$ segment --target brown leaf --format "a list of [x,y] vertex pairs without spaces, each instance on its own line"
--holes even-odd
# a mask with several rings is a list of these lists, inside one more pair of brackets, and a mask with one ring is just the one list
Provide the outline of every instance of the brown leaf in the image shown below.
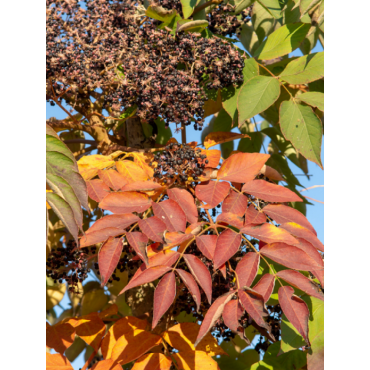
[[57,352],[63,354],[65,350],[71,346],[74,340],[75,336],[75,328],[68,323],[62,323],[51,326],[49,323],[46,323],[46,344],[49,348],[53,348]]
[[194,277],[197,282],[203,289],[207,297],[209,303],[211,304],[212,298],[212,281],[210,273],[206,266],[195,256],[191,254],[184,254],[183,257],[191,273]]
[[110,189],[103,181],[98,179],[96,179],[87,181],[86,180],[87,190],[89,197],[97,202],[99,202],[104,199],[104,197],[110,193]]
[[131,232],[126,234],[126,236],[127,240],[130,245],[135,251],[138,256],[144,261],[147,266],[148,264],[148,260],[146,248],[147,248],[148,241],[149,241],[147,236],[140,232]]
[[240,183],[248,183],[254,179],[270,156],[271,155],[266,154],[256,153],[237,153],[232,155],[227,159],[223,163],[220,168],[217,175],[217,179],[222,180],[235,182]]
[[244,194],[231,190],[230,193],[225,199],[222,205],[222,212],[228,212],[233,213],[241,217],[245,214],[248,204],[248,199]]
[[290,268],[297,270],[309,271],[322,268],[314,259],[301,249],[295,246],[291,246],[284,243],[274,243],[265,245],[260,251],[261,254],[269,258],[278,263]]
[[268,301],[274,289],[275,283],[275,276],[268,273],[267,273],[262,276],[262,277],[253,288],[253,290],[260,294],[261,294],[265,303]]
[[212,132],[205,137],[204,144],[205,148],[208,149],[213,146],[231,141],[243,138],[251,138],[246,134],[239,134],[231,132],[223,132],[220,131],[216,132]]
[[193,196],[186,190],[177,188],[167,189],[167,193],[169,198],[178,203],[184,212],[187,220],[190,224],[198,222],[198,211],[194,201]]
[[241,229],[243,226],[244,222],[243,218],[233,213],[228,212],[224,212],[219,215],[218,216],[216,222],[219,223],[227,225],[231,225],[239,229]]
[[305,302],[300,298],[294,295],[294,288],[287,286],[281,286],[278,291],[279,303],[283,312],[290,322],[298,331],[309,345],[308,332],[308,327],[309,311],[307,306]]
[[196,243],[199,249],[205,257],[206,257],[211,260],[213,260],[214,256],[214,252],[216,247],[217,239],[217,235],[202,235],[198,237],[196,237]]
[[227,229],[221,233],[218,237],[215,250],[214,257],[214,268],[217,269],[223,264],[227,261],[238,251],[241,241],[241,235],[235,232],[230,229]]
[[176,293],[176,280],[175,275],[173,271],[171,272],[163,276],[163,277],[158,284],[155,290],[154,296],[153,315],[152,330],[154,329],[163,315],[169,308],[174,300]]
[[313,283],[306,277],[298,271],[288,270],[282,270],[277,273],[278,277],[284,280],[291,285],[299,289],[312,296],[324,301],[324,296],[323,294],[314,283]]
[[254,196],[265,201],[278,203],[285,202],[301,202],[303,201],[299,196],[289,189],[282,186],[270,183],[264,180],[254,180],[244,185],[241,191]]
[[207,209],[213,208],[223,201],[228,194],[230,189],[230,184],[227,182],[220,182],[212,180],[198,185],[195,188],[195,194],[198,199],[207,203],[207,204],[202,206],[202,208]]
[[283,229],[267,223],[260,225],[248,225],[242,228],[240,231],[241,232],[248,235],[263,241],[267,243],[282,242],[294,245],[299,243],[291,234],[287,232]]
[[116,304],[112,304],[107,308],[102,311],[98,314],[99,318],[104,319],[117,314],[118,312],[118,306]]
[[196,341],[194,344],[195,348],[212,328],[217,320],[221,317],[224,307],[232,298],[236,291],[230,291],[217,298],[208,310],[204,318],[197,337]]
[[235,270],[236,276],[237,276],[238,288],[242,288],[245,286],[250,287],[255,278],[257,274],[258,269],[260,260],[260,254],[253,252],[248,252],[241,260],[238,264]]
[[201,301],[201,296],[199,288],[192,275],[189,273],[181,269],[176,269],[176,271],[188,289],[194,300],[197,306],[197,312],[199,312],[200,305]]
[[115,269],[119,261],[122,251],[123,247],[122,240],[116,238],[110,237],[102,246],[99,251],[98,255],[98,259],[99,269],[101,277],[101,286],[103,287],[108,281]]
[[146,194],[135,192],[118,192],[116,193],[110,193],[99,203],[99,207],[103,209],[108,210],[114,213],[143,212],[150,208],[152,203],[150,199]]
[[147,237],[153,241],[163,243],[163,234],[166,229],[166,224],[157,217],[155,216],[149,218],[141,220],[138,221],[139,226],[142,231]]
[[135,362],[133,368],[132,366],[132,370],[170,370],[172,362],[171,358],[166,356],[161,353],[150,353],[142,356],[138,359]]
[[180,231],[185,232],[186,228],[186,216],[184,212],[178,203],[173,200],[169,199],[158,203],[153,202],[152,207],[153,207],[154,215],[158,217],[162,221],[166,224],[168,231],[174,232],[175,231]]
[[47,352],[46,353],[46,370],[73,370],[73,368],[69,361],[66,357],[61,354],[51,354]]
[[99,177],[107,186],[116,191],[120,190],[123,186],[127,184],[127,182],[124,177],[115,170],[111,169],[107,170],[103,170],[105,171],[99,170],[100,171],[98,173]]
[[265,214],[256,210],[252,203],[248,208],[245,214],[245,226],[252,224],[258,225],[259,224],[266,223],[266,218]]
[[308,229],[316,235],[317,235],[316,231],[307,219],[302,213],[297,210],[282,204],[268,204],[263,208],[263,212],[275,221],[280,224],[288,222],[294,222]]

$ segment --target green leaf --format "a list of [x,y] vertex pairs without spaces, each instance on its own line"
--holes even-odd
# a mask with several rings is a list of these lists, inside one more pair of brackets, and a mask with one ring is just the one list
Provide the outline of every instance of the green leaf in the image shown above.
[[135,105],[133,105],[133,106],[125,108],[124,110],[120,116],[120,120],[118,124],[116,126],[114,130],[117,131],[121,128],[124,122],[129,118],[135,115],[137,110],[137,106]]
[[298,96],[299,99],[309,105],[317,108],[324,112],[324,94],[320,92],[307,92]]
[[254,56],[261,60],[268,60],[283,56],[288,54],[294,50],[299,47],[299,46],[306,36],[311,26],[310,24],[300,23],[294,23],[292,24],[287,24],[279,28],[270,35],[267,38],[258,48],[254,54]]
[[252,19],[253,27],[258,37],[260,44],[271,32],[275,23],[275,19],[268,10],[258,1],[253,5],[253,12]]
[[[279,19],[282,17],[280,4],[279,1],[280,0],[258,0],[259,3],[262,4],[275,19]],[[253,5],[256,6],[256,5],[257,4]]]
[[230,156],[231,153],[234,149],[234,141],[230,141],[230,142],[223,143],[220,145],[221,149],[221,153],[223,158],[226,159]]
[[177,22],[177,25],[176,32],[186,31],[187,32],[202,32],[208,25],[208,21],[204,20],[192,20],[194,21],[184,19]]
[[295,60],[288,64],[284,71],[280,74],[280,78],[285,81],[291,84],[304,84],[320,79],[324,76],[324,52],[320,52],[301,57]]
[[255,1],[256,0],[232,0],[234,1],[230,1],[231,6],[232,5],[235,5],[235,11],[234,9],[235,14],[238,14],[242,12],[242,10],[243,10],[252,5]]
[[253,55],[260,45],[260,43],[258,39],[258,37],[253,27],[249,21],[247,24],[243,24],[241,28],[241,32],[239,37],[240,41],[244,47],[249,53],[251,55]]
[[[278,355],[280,348],[280,344],[278,341],[268,347],[264,356],[263,361],[269,366],[273,366],[274,370],[281,368],[282,369],[299,369],[306,365],[306,353],[302,351],[297,349],[289,352]],[[257,369],[260,370],[260,368]]]
[[[203,10],[199,11],[193,15],[193,20],[206,20],[207,18],[205,11],[205,9],[201,9]],[[201,5],[205,4],[206,0],[202,0],[196,5]]]
[[[237,122],[237,101],[238,95],[242,87],[235,87],[232,85],[221,90],[222,101],[223,99],[222,105],[225,110],[233,120],[233,122]],[[246,60],[243,70],[244,84],[249,81],[252,77],[258,76],[259,68],[257,63],[254,58],[249,58],[251,59]]]
[[250,139],[248,138],[244,138],[240,140],[237,150],[242,152],[251,153],[259,153],[261,149],[262,145],[263,137],[261,133],[262,132],[251,132],[250,134],[249,132]]
[[91,291],[90,291],[85,294],[84,295],[81,302],[81,315],[87,315],[93,312],[100,311],[108,302],[109,297],[105,294],[103,289],[96,289]]
[[308,84],[309,90],[311,92],[319,92],[324,93],[324,79],[321,79],[314,81]]
[[231,130],[232,128],[232,120],[230,116],[225,110],[226,109],[222,109],[217,113],[217,117],[215,114],[215,119],[213,125],[213,132],[217,132],[219,131],[223,132],[227,132]]
[[185,19],[189,18],[193,12],[195,7],[197,3],[197,0],[181,0],[183,14]]
[[321,121],[313,111],[311,107],[298,104],[295,101],[292,100],[283,102],[280,108],[280,127],[285,138],[291,142],[298,152],[300,152],[303,156],[317,164],[322,168],[321,157],[320,159],[321,151],[322,133],[323,133]]
[[71,363],[72,362],[76,359],[85,348],[86,346],[86,342],[82,340],[79,336],[76,335],[74,341],[72,345],[66,349],[65,354],[65,355]]
[[322,0],[301,0],[300,3],[300,12],[302,17],[307,13]]
[[161,6],[157,5],[150,5],[147,9],[145,14],[149,17],[163,22],[169,23],[173,17],[174,18],[177,14],[177,11],[173,9],[169,10],[166,9]]
[[301,50],[303,54],[309,54],[312,49],[316,46],[320,32],[321,32],[319,28],[317,27],[312,27],[300,46],[300,50]]
[[258,114],[265,110],[277,100],[280,94],[280,85],[276,78],[264,76],[256,76],[243,85],[238,95],[238,101],[237,103],[239,115],[239,124],[242,124],[245,120]]
[[78,235],[79,229],[75,219],[73,211],[71,207],[63,198],[56,194],[48,192],[46,196],[47,201],[53,210],[67,228],[77,243],[78,243]]
[[297,349],[306,345],[305,341],[294,326],[289,322],[283,313],[281,323],[281,342],[280,353],[285,353]]
[[284,24],[294,23],[299,22],[306,23],[310,23],[311,25],[311,19],[308,14],[307,14],[302,17],[301,16],[300,10],[298,5],[300,0],[289,0],[289,1],[285,10],[284,11],[284,18],[283,20]]
[[167,129],[165,126],[165,122],[159,118],[158,117],[155,121],[156,124],[158,129],[158,135],[157,133],[156,143],[160,144],[161,145],[165,145],[172,136],[172,132],[169,126]]
[[78,170],[78,168],[74,157],[70,150],[59,138],[55,138],[49,135],[46,135],[46,151],[49,152],[57,152],[65,156],[71,160],[71,166],[76,170]]

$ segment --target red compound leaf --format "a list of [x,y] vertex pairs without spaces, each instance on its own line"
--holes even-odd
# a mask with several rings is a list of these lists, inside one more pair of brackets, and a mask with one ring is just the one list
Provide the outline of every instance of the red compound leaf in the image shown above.
[[231,190],[230,193],[225,199],[222,205],[222,212],[228,212],[233,213],[241,217],[245,214],[248,204],[248,199],[244,194]]
[[267,223],[260,225],[250,225],[243,227],[240,231],[243,233],[263,241],[267,243],[282,242],[293,245],[297,244],[298,242],[290,233],[283,229]]
[[99,269],[101,277],[101,286],[103,287],[108,281],[115,269],[119,261],[123,248],[122,239],[119,239],[110,237],[102,246],[99,251],[98,255],[98,259]]
[[166,224],[157,217],[153,216],[154,217],[146,218],[148,219],[139,220],[138,224],[143,233],[151,240],[155,242],[158,242],[163,243],[163,236],[164,232],[166,229]]
[[167,192],[169,198],[177,202],[184,212],[186,216],[187,221],[191,224],[198,222],[198,211],[196,206],[194,200],[193,196],[185,189],[174,188],[172,189],[168,189]]
[[199,200],[203,201],[207,203],[206,205],[202,206],[204,209],[208,209],[213,208],[223,201],[228,194],[230,189],[230,185],[228,182],[208,181],[209,182],[202,183],[196,186],[195,190],[195,194]]
[[227,261],[238,251],[241,241],[241,235],[229,229],[222,232],[219,236],[217,240],[214,256],[214,268],[217,269],[223,264]]
[[262,276],[262,277],[258,282],[253,288],[253,290],[259,293],[263,298],[265,303],[268,301],[273,291],[275,284],[275,276],[268,273],[267,273]]
[[256,225],[266,223],[266,217],[264,213],[257,211],[253,205],[250,205],[247,210],[245,214],[245,225],[254,224]]
[[202,236],[196,237],[196,243],[199,249],[203,254],[206,257],[211,260],[213,260],[217,241],[217,236],[215,235],[200,235]]
[[155,215],[162,221],[166,224],[167,230],[171,232],[180,231],[185,232],[186,228],[186,216],[180,205],[173,200],[169,199],[162,202],[158,203],[153,202],[152,206]]
[[257,274],[258,269],[260,260],[260,254],[252,252],[248,252],[241,260],[238,264],[235,270],[236,275],[239,286],[239,288],[243,288],[245,286],[250,287]]
[[131,232],[126,234],[126,236],[127,240],[131,247],[135,250],[136,254],[140,257],[147,266],[148,264],[147,250],[146,250],[148,242],[148,237],[140,232]]
[[87,192],[90,198],[98,202],[102,201],[110,192],[110,188],[101,180],[97,179],[92,180],[86,181],[87,188]]
[[201,300],[201,296],[199,288],[192,275],[189,273],[181,269],[176,269],[176,271],[188,289],[192,296],[197,306],[197,311],[199,311]]

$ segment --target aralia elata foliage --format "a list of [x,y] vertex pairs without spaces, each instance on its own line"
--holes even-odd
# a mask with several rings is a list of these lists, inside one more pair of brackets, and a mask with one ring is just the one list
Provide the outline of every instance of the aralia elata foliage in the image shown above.
[[[63,109],[67,116],[64,120],[48,119],[47,124],[47,330],[47,347],[56,350],[56,354],[47,353],[48,369],[72,369],[71,362],[86,348],[84,369],[225,369],[290,368],[314,370],[323,369],[324,247],[304,213],[307,200],[297,189],[301,185],[288,166],[288,158],[308,176],[307,159],[321,166],[320,152],[323,129],[323,52],[309,53],[319,40],[323,46],[324,22],[323,1],[285,0],[202,1],[190,0],[149,2],[117,0],[61,1],[47,0],[47,101]],[[72,306],[57,318],[54,309],[67,290]],[[201,144],[186,141],[186,127],[203,131]],[[182,144],[171,138],[171,128],[182,132]],[[289,52],[301,48],[304,57],[288,57]],[[261,153],[265,137],[272,139],[268,148]],[[259,114],[265,121],[259,126],[254,119]],[[211,123],[204,128],[204,118],[212,115]],[[234,44],[240,40],[246,52]],[[96,281],[85,281],[90,273]],[[240,352],[254,341],[253,348]],[[234,148],[235,139],[240,139],[238,147]],[[230,132],[236,126],[241,133]]]

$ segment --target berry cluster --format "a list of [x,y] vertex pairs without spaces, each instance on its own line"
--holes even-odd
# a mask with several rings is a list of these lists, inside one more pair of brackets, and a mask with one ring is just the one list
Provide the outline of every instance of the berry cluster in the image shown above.
[[252,6],[243,10],[239,16],[234,15],[235,6],[228,4],[226,5],[222,5],[216,8],[210,13],[208,15],[209,28],[211,32],[224,36],[231,36],[235,35],[237,31],[241,26],[241,25],[250,21],[251,17]]
[[[91,271],[87,267],[87,255],[89,250],[85,249],[85,251],[79,250],[75,241],[69,241],[66,246],[66,248],[60,247],[51,251],[47,259],[46,265],[47,267],[46,272],[47,276],[53,278],[55,283],[62,283],[64,279],[69,284],[69,291],[74,292],[78,291],[77,287],[78,283],[83,281],[87,278],[87,274]],[[90,248],[92,254],[96,254],[96,247],[94,246]]]
[[[152,19],[140,24],[142,18],[133,2],[126,0],[86,0],[86,9],[82,9],[78,1],[47,0],[47,78],[51,83],[56,94],[65,94],[62,99],[69,98],[83,104],[84,99],[80,98],[98,89],[103,91],[105,107],[111,115],[119,115],[121,109],[137,105],[137,113],[143,120],[150,121],[162,116],[167,125],[171,122],[178,124],[190,125],[192,121],[201,127],[203,123],[204,104],[207,99],[204,87],[210,89],[221,88],[242,83],[244,62],[243,58],[236,49],[225,40],[218,38],[205,39],[196,34],[178,34],[174,37],[165,30],[158,29]],[[53,97],[49,90],[48,97]]]
[[195,149],[187,145],[174,144],[170,143],[161,153],[155,155],[152,163],[150,164],[155,168],[154,177],[163,183],[171,183],[176,181],[183,182],[189,181],[192,176],[193,181],[198,181],[200,176],[204,174],[203,171],[206,166],[209,162],[205,154],[201,154],[201,149]]

